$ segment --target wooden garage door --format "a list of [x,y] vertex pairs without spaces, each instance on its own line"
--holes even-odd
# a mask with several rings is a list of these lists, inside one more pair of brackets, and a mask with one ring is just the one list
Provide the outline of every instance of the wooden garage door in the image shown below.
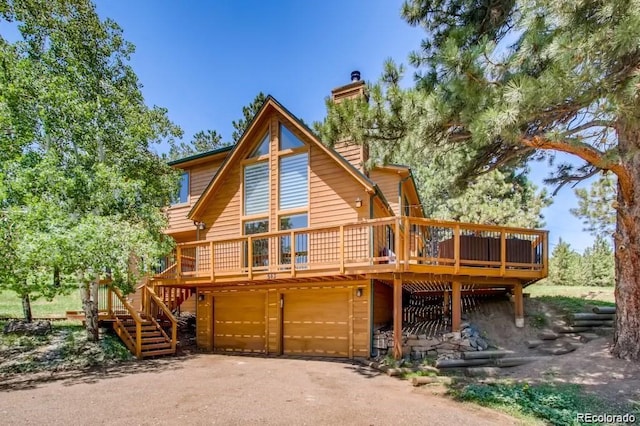
[[214,303],[214,322],[213,327],[214,341],[213,345],[215,351],[254,352],[266,352],[265,327],[265,293],[238,293],[236,294],[215,294],[213,298]]
[[320,356],[345,357],[349,356],[349,307],[348,292],[332,291],[327,290],[311,291],[304,291],[283,294],[283,354],[290,354]]

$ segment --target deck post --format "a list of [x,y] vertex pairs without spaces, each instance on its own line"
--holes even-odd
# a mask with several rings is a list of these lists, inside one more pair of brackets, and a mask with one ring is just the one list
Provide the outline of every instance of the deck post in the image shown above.
[[450,312],[450,292],[447,288],[443,293],[443,315],[448,316]]
[[451,282],[452,290],[452,310],[451,314],[452,320],[452,332],[459,332],[461,323],[461,282],[457,281]]
[[516,327],[520,328],[524,327],[524,318],[523,295],[523,287],[521,283],[519,283],[514,285],[513,292],[514,300],[515,322]]
[[403,280],[401,274],[394,274],[393,289],[393,321],[394,343],[394,359],[401,359],[403,355],[402,350],[402,313],[402,288]]

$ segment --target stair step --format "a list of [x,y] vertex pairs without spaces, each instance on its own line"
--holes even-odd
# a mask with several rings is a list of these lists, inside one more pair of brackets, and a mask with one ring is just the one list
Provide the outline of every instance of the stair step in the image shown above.
[[142,352],[142,357],[160,356],[163,355],[172,355],[176,353],[171,349],[163,349],[161,350],[156,350],[152,351]]
[[147,344],[143,340],[142,345],[142,351],[145,352],[150,350],[163,349],[170,348],[172,343],[168,342],[156,343]]
[[[157,328],[155,325],[150,325],[152,326],[142,326],[141,329],[142,332],[154,331],[158,329]],[[136,332],[136,327],[134,326],[126,326],[126,329],[131,332]]]
[[163,336],[160,336],[156,337],[144,337],[142,338],[142,342],[143,346],[146,344],[166,342],[166,338]]

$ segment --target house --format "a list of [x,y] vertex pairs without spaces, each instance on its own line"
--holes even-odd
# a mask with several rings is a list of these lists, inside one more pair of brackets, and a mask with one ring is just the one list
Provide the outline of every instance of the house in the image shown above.
[[[170,162],[173,167],[183,170],[182,185],[178,202],[168,209],[169,227],[166,232],[178,242],[175,252],[167,258],[158,274],[150,278],[142,306],[151,317],[168,310],[159,306],[160,300],[171,309],[179,307],[197,312],[196,327],[198,347],[217,352],[302,355],[354,358],[370,356],[374,328],[393,323],[396,356],[403,355],[400,342],[406,305],[438,300],[438,315],[448,315],[453,331],[460,328],[463,296],[470,292],[511,292],[514,296],[516,325],[523,326],[522,287],[547,275],[547,231],[481,225],[424,219],[421,200],[409,168],[395,164],[366,171],[367,150],[344,141],[331,148],[322,143],[315,134],[274,98],[269,97],[236,145]],[[364,94],[365,83],[356,74],[352,82],[331,92],[335,102]],[[130,335],[130,345],[136,345],[136,337]],[[154,309],[145,306],[156,300]]]

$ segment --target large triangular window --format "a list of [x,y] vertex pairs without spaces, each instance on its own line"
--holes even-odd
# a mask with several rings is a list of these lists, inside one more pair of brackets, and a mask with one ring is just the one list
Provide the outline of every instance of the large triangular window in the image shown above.
[[280,127],[280,145],[279,149],[282,150],[292,149],[297,148],[305,146],[291,131],[281,124]]
[[268,131],[266,135],[265,135],[260,143],[249,156],[248,158],[256,158],[260,157],[269,153],[269,146],[270,140]]

